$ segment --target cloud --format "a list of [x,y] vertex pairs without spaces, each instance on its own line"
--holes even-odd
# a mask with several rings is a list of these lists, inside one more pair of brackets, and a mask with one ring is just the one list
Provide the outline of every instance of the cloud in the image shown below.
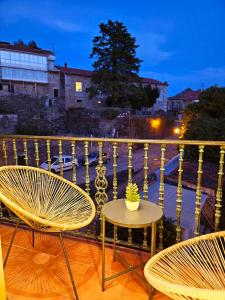
[[140,46],[137,52],[138,54],[142,59],[145,63],[146,65],[150,66],[154,66],[158,65],[163,62],[168,60],[172,57],[174,53],[172,51],[164,50],[163,48],[167,41],[167,39],[166,35],[161,34],[154,32],[149,32],[147,33],[137,34],[137,41]]
[[68,32],[80,32],[85,29],[81,26],[82,25],[72,21],[65,11],[54,9],[54,4],[50,1],[46,1],[40,5],[40,3],[23,1],[3,1],[0,5],[0,17],[2,22],[6,24],[18,22],[23,21],[31,21],[36,22],[41,24],[61,31]]
[[78,24],[72,22],[61,20],[63,19],[42,19],[41,22],[46,25],[52,28],[58,29],[62,31],[71,32],[78,32],[83,31],[83,28]]

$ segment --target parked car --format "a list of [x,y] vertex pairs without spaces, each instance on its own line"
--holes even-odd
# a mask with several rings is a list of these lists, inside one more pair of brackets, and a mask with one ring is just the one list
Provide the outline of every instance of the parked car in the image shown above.
[[[50,164],[51,171],[55,173],[60,172],[60,157],[58,156],[54,156],[52,157],[51,158],[51,166]],[[68,170],[72,169],[72,156],[70,155],[62,155],[62,162],[63,170]],[[44,161],[40,166],[42,169],[47,170],[48,170],[48,161]],[[76,158],[75,159],[75,165],[78,166],[78,162]]]
[[[97,165],[99,161],[99,152],[95,151],[97,152],[91,152],[88,156],[88,161],[90,166]],[[103,163],[107,163],[111,161],[110,160],[109,154],[104,152],[103,154],[102,152],[102,157]],[[79,162],[83,165],[85,165],[85,157],[83,156],[79,158]]]

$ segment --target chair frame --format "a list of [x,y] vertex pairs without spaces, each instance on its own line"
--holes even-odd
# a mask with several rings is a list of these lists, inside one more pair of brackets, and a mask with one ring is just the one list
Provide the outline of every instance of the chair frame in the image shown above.
[[[216,299],[220,300],[225,299],[225,290],[217,289],[212,289],[192,287],[179,284],[175,284],[162,279],[154,275],[154,272],[150,274],[149,269],[154,266],[155,266],[160,259],[171,254],[185,246],[189,246],[197,244],[199,240],[200,241],[212,240],[216,238],[225,238],[225,231],[221,231],[200,236],[181,242],[161,251],[149,260],[144,269],[144,273],[147,280],[153,287],[165,293],[168,292],[172,298],[172,294],[176,295],[180,294],[183,298],[187,297],[187,299],[200,299],[209,300]],[[163,285],[164,290],[159,288]],[[175,299],[179,299],[178,295]],[[151,299],[151,295],[149,299]],[[182,295],[181,293],[182,290]]]
[[[61,224],[54,222],[48,221],[47,219],[43,219],[30,213],[19,206],[13,203],[0,191],[0,199],[7,207],[15,213],[19,212],[29,218],[45,226],[52,226],[58,228],[60,242],[62,247],[64,257],[66,262],[67,268],[70,278],[75,298],[79,300],[78,294],[76,288],[75,283],[69,261],[67,252],[65,246],[62,231],[66,231],[81,228],[91,223],[95,216],[96,212],[95,204],[88,194],[79,187],[71,182],[59,176],[48,171],[33,167],[21,166],[6,166],[4,167],[0,167],[0,171],[10,169],[18,169],[33,170],[51,176],[60,180],[67,184],[71,187],[76,189],[88,199],[91,207],[92,208],[92,212],[89,218],[83,222],[78,224],[71,225],[65,224]],[[18,219],[12,235],[3,266],[5,269],[11,249],[21,220]],[[32,227],[32,245],[34,248],[34,230]],[[36,231],[41,231],[40,229]],[[14,212],[15,208],[16,212]]]

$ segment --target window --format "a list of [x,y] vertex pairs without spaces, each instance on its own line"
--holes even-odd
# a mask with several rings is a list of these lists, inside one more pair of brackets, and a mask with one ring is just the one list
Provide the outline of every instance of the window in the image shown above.
[[77,103],[78,101],[79,103],[83,101],[81,99],[77,99]]
[[76,83],[75,81],[75,88],[76,92],[82,92],[82,82],[77,81]]
[[2,70],[2,77],[3,79],[12,80],[18,80],[36,82],[42,82],[47,83],[48,81],[48,76],[47,72],[38,70],[32,70],[13,68],[3,67]]
[[18,52],[2,50],[0,50],[0,59],[1,65],[5,66],[16,67],[21,67],[26,69],[41,70],[47,70],[47,58],[48,57],[34,54],[29,54]]
[[54,98],[58,98],[58,89],[56,88],[53,89],[53,94]]
[[65,163],[70,163],[71,162],[71,158],[65,158]]

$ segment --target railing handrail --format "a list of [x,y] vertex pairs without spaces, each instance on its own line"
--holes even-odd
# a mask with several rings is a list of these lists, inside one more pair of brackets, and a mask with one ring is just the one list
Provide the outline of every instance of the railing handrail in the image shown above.
[[97,142],[102,142],[121,143],[144,144],[159,144],[172,145],[170,144],[177,145],[194,145],[201,146],[199,145],[210,146],[225,146],[225,141],[220,141],[198,140],[185,140],[177,139],[179,140],[167,139],[145,139],[123,138],[103,138],[85,137],[63,136],[48,136],[26,135],[0,135],[0,139],[2,140],[9,139],[42,140],[54,140],[59,141],[57,140],[66,141]]

